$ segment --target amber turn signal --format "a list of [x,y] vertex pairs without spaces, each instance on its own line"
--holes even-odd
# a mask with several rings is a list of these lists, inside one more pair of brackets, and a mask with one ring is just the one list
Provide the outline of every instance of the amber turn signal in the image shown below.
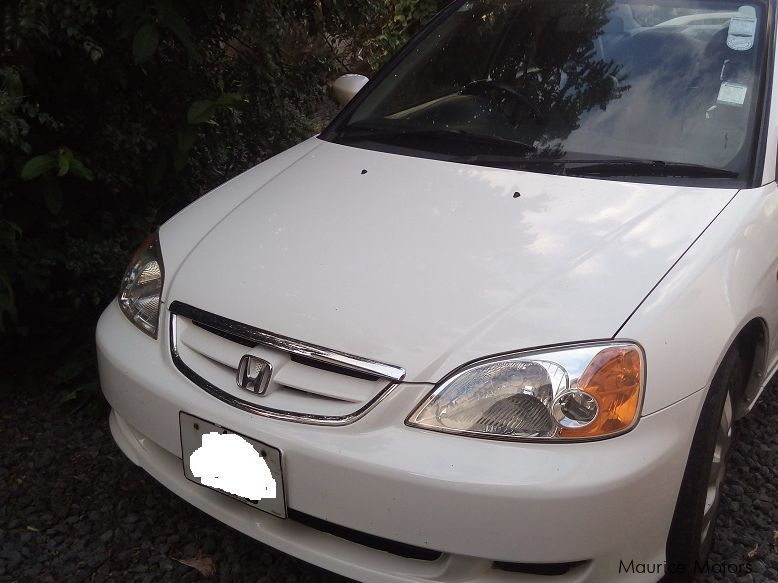
[[636,421],[639,414],[643,370],[642,356],[637,347],[629,346],[608,347],[597,354],[583,373],[578,383],[579,390],[591,396],[598,402],[598,413],[592,422],[581,428],[561,428],[559,436],[565,438],[603,437],[628,430]]

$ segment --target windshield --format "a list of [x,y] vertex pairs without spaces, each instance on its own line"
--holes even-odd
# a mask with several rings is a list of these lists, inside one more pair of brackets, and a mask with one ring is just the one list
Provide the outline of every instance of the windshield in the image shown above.
[[462,2],[413,49],[325,133],[325,138],[355,146],[471,163],[575,174],[745,179],[749,173],[754,148],[762,61],[767,52],[764,32],[767,16],[765,4],[722,1],[666,0],[616,2],[607,0],[482,0]]

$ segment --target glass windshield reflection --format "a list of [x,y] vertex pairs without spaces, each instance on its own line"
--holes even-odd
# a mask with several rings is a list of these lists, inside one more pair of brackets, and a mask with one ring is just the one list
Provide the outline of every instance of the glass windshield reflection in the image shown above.
[[[677,1],[617,2],[610,0],[483,0],[464,2],[391,71],[329,135],[344,144],[399,148],[477,163],[492,159],[506,163],[641,161],[673,163],[728,170],[733,177],[745,173],[753,148],[766,11],[763,3]],[[631,167],[638,175],[645,166]]]

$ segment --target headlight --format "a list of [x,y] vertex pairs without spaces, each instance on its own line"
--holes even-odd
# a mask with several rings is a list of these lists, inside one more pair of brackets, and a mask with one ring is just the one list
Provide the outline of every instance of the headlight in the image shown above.
[[618,342],[584,345],[498,357],[477,362],[443,380],[410,416],[407,421],[410,426],[465,435],[510,440],[576,440],[597,439],[616,435],[629,430],[637,423],[644,384],[644,356],[641,348],[634,344]]
[[118,299],[120,307],[126,316],[141,330],[156,339],[157,335],[164,275],[164,268],[157,233],[147,238],[134,255],[125,273],[122,281]]

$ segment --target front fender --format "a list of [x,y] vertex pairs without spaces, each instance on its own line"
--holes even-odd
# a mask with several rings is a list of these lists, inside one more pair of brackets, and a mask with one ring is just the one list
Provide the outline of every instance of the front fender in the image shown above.
[[725,354],[739,333],[753,319],[762,319],[767,332],[764,350],[756,352],[763,356],[753,369],[767,382],[765,371],[774,369],[776,358],[776,328],[778,321],[778,187],[774,183],[759,188],[740,191],[637,309],[615,336],[622,338],[634,338],[642,344],[646,352],[647,376],[643,415],[654,413],[708,386]]

